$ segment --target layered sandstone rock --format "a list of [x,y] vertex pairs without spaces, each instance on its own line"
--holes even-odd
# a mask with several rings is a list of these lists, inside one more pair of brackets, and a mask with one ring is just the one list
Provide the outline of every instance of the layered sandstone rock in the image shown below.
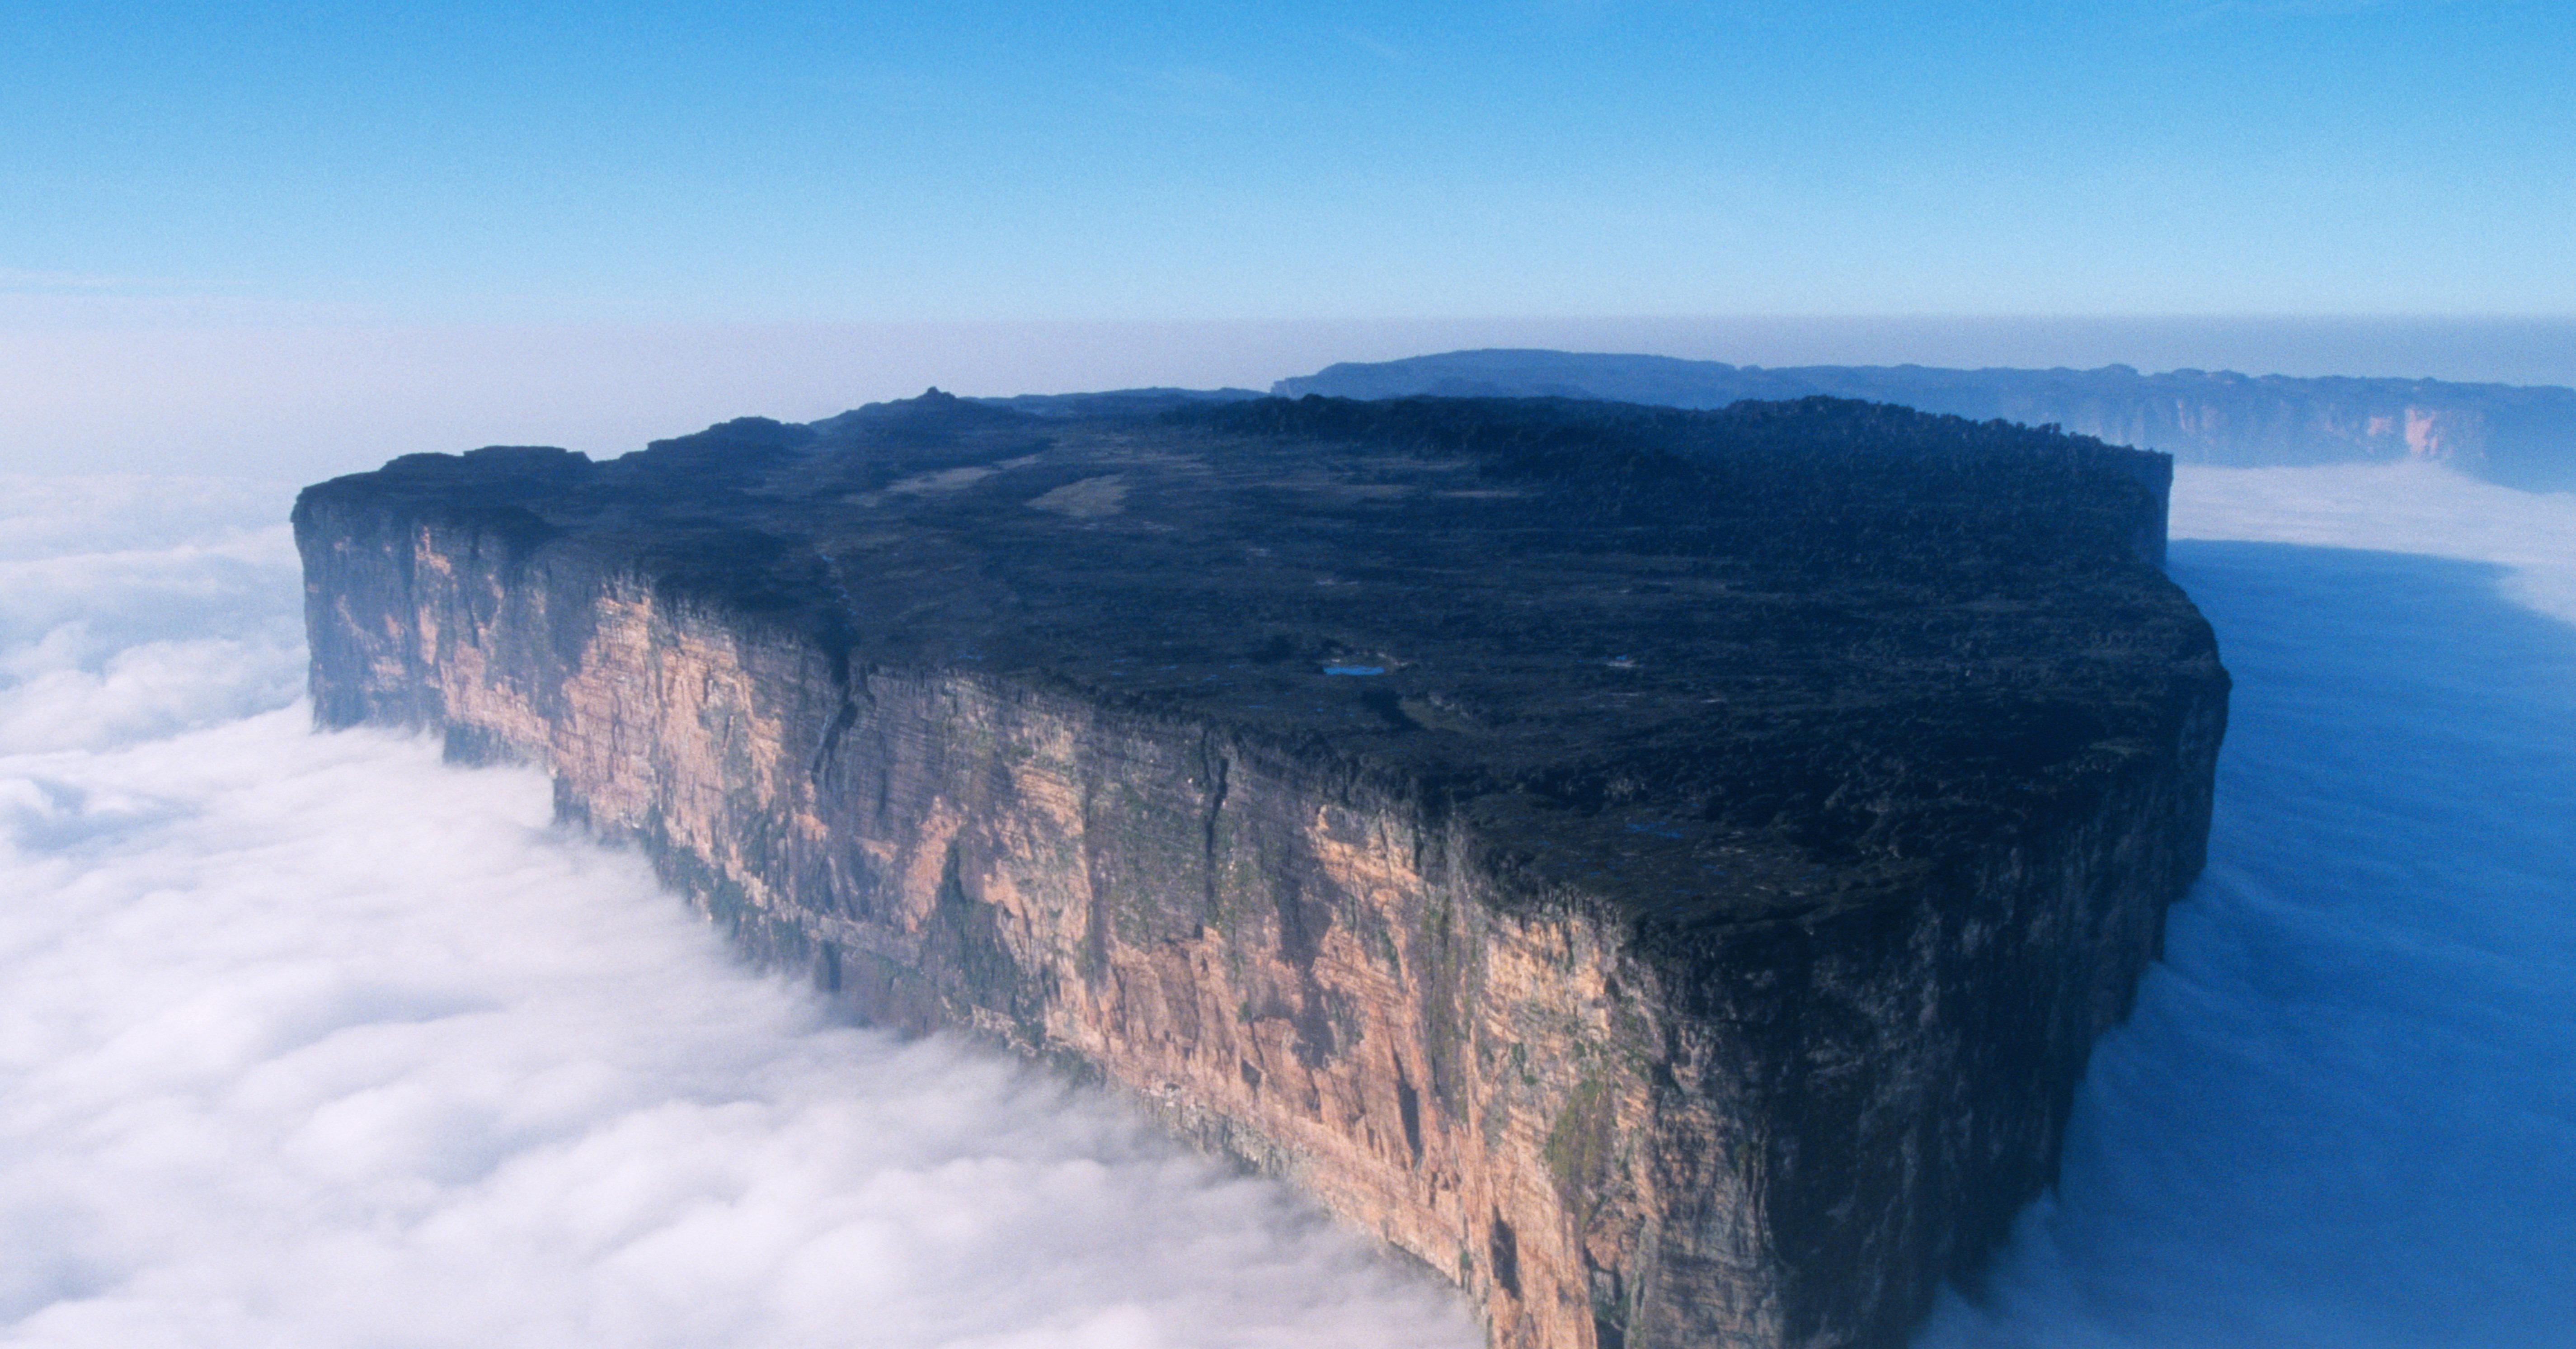
[[804,428],[740,422],[604,465],[543,449],[416,457],[308,490],[298,506],[319,721],[434,728],[461,758],[525,758],[553,772],[563,813],[647,848],[665,874],[763,958],[803,968],[880,1022],[966,1029],[1132,1090],[1186,1130],[1295,1182],[1467,1290],[1502,1347],[1892,1344],[2050,1178],[2071,1090],[2092,1039],[2124,1011],[2172,900],[2199,868],[2226,688],[2206,625],[2146,559],[2162,545],[2161,460],[2056,436],[1829,401],[1701,415],[1516,403],[1279,404],[1035,418],[932,396]]

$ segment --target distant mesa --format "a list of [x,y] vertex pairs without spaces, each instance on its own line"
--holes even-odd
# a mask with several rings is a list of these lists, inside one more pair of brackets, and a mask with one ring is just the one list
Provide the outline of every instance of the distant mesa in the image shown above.
[[2415,460],[2439,462],[2496,483],[2528,490],[2576,490],[2576,389],[2385,378],[2256,376],[2188,369],[2148,375],[2122,364],[2093,369],[1949,369],[1911,365],[1766,368],[1653,356],[1489,348],[1373,363],[1344,363],[1273,385],[1276,394],[1378,399],[1418,395],[1580,398],[1688,408],[1720,408],[1745,399],[1790,399],[1818,395],[1891,403],[1978,420],[1998,418],[2170,453],[2180,462],[2236,466],[2277,466]]

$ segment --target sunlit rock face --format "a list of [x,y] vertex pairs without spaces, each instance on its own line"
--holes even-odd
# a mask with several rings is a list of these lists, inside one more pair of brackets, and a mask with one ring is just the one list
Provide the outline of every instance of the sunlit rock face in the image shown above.
[[2207,625],[2160,572],[2166,460],[2055,434],[1822,399],[1701,414],[1548,402],[1299,400],[1163,409],[1063,400],[1037,415],[932,395],[803,427],[740,421],[604,464],[546,449],[414,457],[307,490],[297,507],[319,719],[436,728],[461,758],[524,757],[554,773],[561,813],[644,847],[663,873],[765,960],[805,969],[877,1021],[967,1029],[1135,1092],[1185,1130],[1302,1184],[1335,1212],[1458,1281],[1503,1347],[1894,1344],[2052,1176],[2073,1081],[2158,947],[2164,909],[2200,868],[2227,687]]

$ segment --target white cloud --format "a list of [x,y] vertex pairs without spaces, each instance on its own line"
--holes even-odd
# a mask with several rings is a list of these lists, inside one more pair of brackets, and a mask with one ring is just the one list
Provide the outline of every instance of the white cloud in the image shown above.
[[295,564],[276,526],[285,498],[249,491],[222,510],[203,486],[128,480],[11,485],[44,521],[0,520],[0,836],[0,1275],[0,1343],[15,1346],[1014,1346],[1470,1345],[1476,1337],[1452,1295],[1337,1230],[1291,1193],[1178,1149],[1119,1105],[948,1040],[908,1043],[839,1023],[809,992],[746,972],[639,861],[555,830],[538,774],[443,767],[432,745],[371,732],[313,736],[296,695]]
[[1952,1295],[1917,1342],[1920,1349],[2405,1349],[2431,1344],[2539,1349],[2564,1343],[2576,1285],[2576,1101],[2566,1072],[2576,1055],[2576,588],[2576,497],[2524,495],[2423,466],[2237,470],[2185,468],[2176,483],[2173,573],[2212,620],[2236,684],[2205,878],[2171,914],[2165,958],[2145,979],[2134,1015],[2100,1042],[2080,1091],[2059,1185],[2024,1214],[1974,1302]]
[[2486,562],[2510,569],[2507,592],[2516,602],[2576,623],[2576,493],[2528,493],[2478,481],[2433,464],[2396,464],[2250,469],[2180,466],[2174,487],[2171,534],[2177,538],[2268,541],[2408,553]]
[[[907,1044],[839,1024],[805,991],[748,974],[628,856],[557,832],[536,775],[444,768],[429,745],[371,733],[307,734],[282,492],[125,477],[0,483],[0,693],[0,1251],[0,1344],[13,1346],[932,1345],[969,1349],[1474,1343],[1453,1298],[1331,1228],[1289,1193],[1175,1149],[1114,1104],[946,1040]],[[2576,1103],[2564,1094],[2576,945],[2576,636],[2529,611],[2576,619],[2576,504],[2406,466],[2183,471],[2175,491],[2176,572],[2212,615],[2239,683],[2209,878],[2175,914],[2167,958],[2093,1064],[2059,1192],[2027,1214],[1980,1307],[1952,1300],[1926,1345],[2328,1345],[2547,1342],[2576,1286],[2560,1253],[2576,1245]]]
[[300,591],[283,490],[225,481],[116,476],[0,479],[0,652],[0,747],[13,750],[101,747],[216,722],[283,705],[303,686]]
[[90,291],[125,289],[154,284],[131,277],[57,270],[0,267],[0,291]]

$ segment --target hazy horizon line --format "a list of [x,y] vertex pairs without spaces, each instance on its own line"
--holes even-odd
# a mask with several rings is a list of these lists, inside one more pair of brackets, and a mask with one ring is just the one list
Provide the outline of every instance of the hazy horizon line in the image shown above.
[[1485,347],[1645,354],[1757,366],[1848,365],[2237,371],[2253,375],[2429,378],[2467,382],[2576,387],[2576,318],[2412,318],[1738,315],[1692,318],[1152,319],[347,322],[29,328],[0,321],[0,469],[55,471],[67,460],[104,468],[309,474],[369,467],[399,453],[536,442],[610,454],[743,414],[805,422],[933,386],[964,395],[1002,396],[1148,387],[1259,389],[1342,362],[1374,362]]

